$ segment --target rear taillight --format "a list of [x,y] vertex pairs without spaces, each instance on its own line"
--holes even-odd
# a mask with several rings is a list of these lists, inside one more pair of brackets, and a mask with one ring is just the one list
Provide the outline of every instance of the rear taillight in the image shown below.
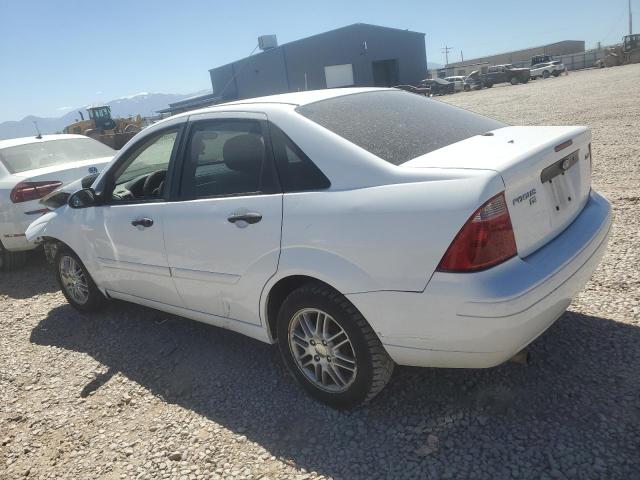
[[452,272],[468,272],[482,270],[496,265],[516,255],[517,251],[512,225],[503,193],[500,193],[481,206],[469,219],[454,239],[438,266],[438,270]]
[[37,181],[33,182],[25,181],[17,184],[12,190],[10,194],[10,198],[13,203],[19,203],[39,199],[50,193],[62,185],[62,182],[58,181]]

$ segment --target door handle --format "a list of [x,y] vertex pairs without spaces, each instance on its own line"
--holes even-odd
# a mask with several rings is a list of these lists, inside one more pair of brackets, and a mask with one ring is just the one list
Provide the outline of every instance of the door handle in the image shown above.
[[228,221],[231,223],[234,223],[238,221],[244,221],[250,224],[254,224],[262,220],[262,216],[260,213],[252,212],[247,213],[239,214],[234,214],[228,217]]
[[153,219],[146,217],[142,217],[144,218],[139,218],[132,221],[131,225],[135,227],[140,226],[146,228],[150,227],[154,224]]

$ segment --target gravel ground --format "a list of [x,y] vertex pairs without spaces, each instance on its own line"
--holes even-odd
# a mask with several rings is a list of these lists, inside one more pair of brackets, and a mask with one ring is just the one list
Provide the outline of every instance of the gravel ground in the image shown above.
[[104,313],[85,317],[67,306],[41,256],[34,254],[25,270],[0,276],[0,478],[263,478],[547,478],[640,478],[640,304],[640,247],[638,243],[640,65],[569,74],[559,78],[450,96],[443,100],[516,124],[585,124],[594,128],[594,186],[613,201],[616,218],[608,253],[592,280],[561,319],[530,347],[534,361],[528,366],[508,364],[485,371],[399,368],[387,388],[370,406],[350,412],[334,411],[308,400],[284,372],[274,348],[235,334],[140,307],[115,302]]

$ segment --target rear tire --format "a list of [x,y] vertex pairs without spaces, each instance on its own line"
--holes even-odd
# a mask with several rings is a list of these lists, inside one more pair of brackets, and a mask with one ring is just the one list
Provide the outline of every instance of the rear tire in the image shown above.
[[64,247],[60,247],[55,257],[54,264],[57,279],[63,294],[71,306],[82,312],[92,312],[97,311],[104,307],[107,300],[97,287],[91,277],[89,273],[77,255],[68,248]]
[[341,294],[323,284],[310,283],[295,290],[285,299],[278,314],[277,325],[278,344],[283,361],[298,383],[315,399],[334,408],[350,408],[368,402],[380,392],[390,379],[394,365],[375,333],[357,309]]
[[0,244],[0,271],[8,271],[15,270],[22,267],[26,264],[27,256],[27,252],[23,251],[12,252],[7,250]]
[[549,71],[545,71],[547,70],[543,71],[542,77],[545,79],[548,79],[550,75]]
[[514,77],[512,77],[510,81],[511,85],[517,85],[519,82],[518,78]]

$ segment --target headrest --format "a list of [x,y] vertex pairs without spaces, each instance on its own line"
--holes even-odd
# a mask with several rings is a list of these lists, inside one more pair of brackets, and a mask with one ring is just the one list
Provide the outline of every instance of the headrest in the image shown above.
[[191,157],[193,161],[197,161],[199,156],[203,153],[205,148],[203,132],[198,131],[193,134],[191,145]]
[[256,173],[264,158],[265,150],[262,140],[259,136],[252,134],[243,134],[234,137],[226,141],[223,148],[223,158],[226,165],[229,169],[236,171],[241,171],[247,173]]

